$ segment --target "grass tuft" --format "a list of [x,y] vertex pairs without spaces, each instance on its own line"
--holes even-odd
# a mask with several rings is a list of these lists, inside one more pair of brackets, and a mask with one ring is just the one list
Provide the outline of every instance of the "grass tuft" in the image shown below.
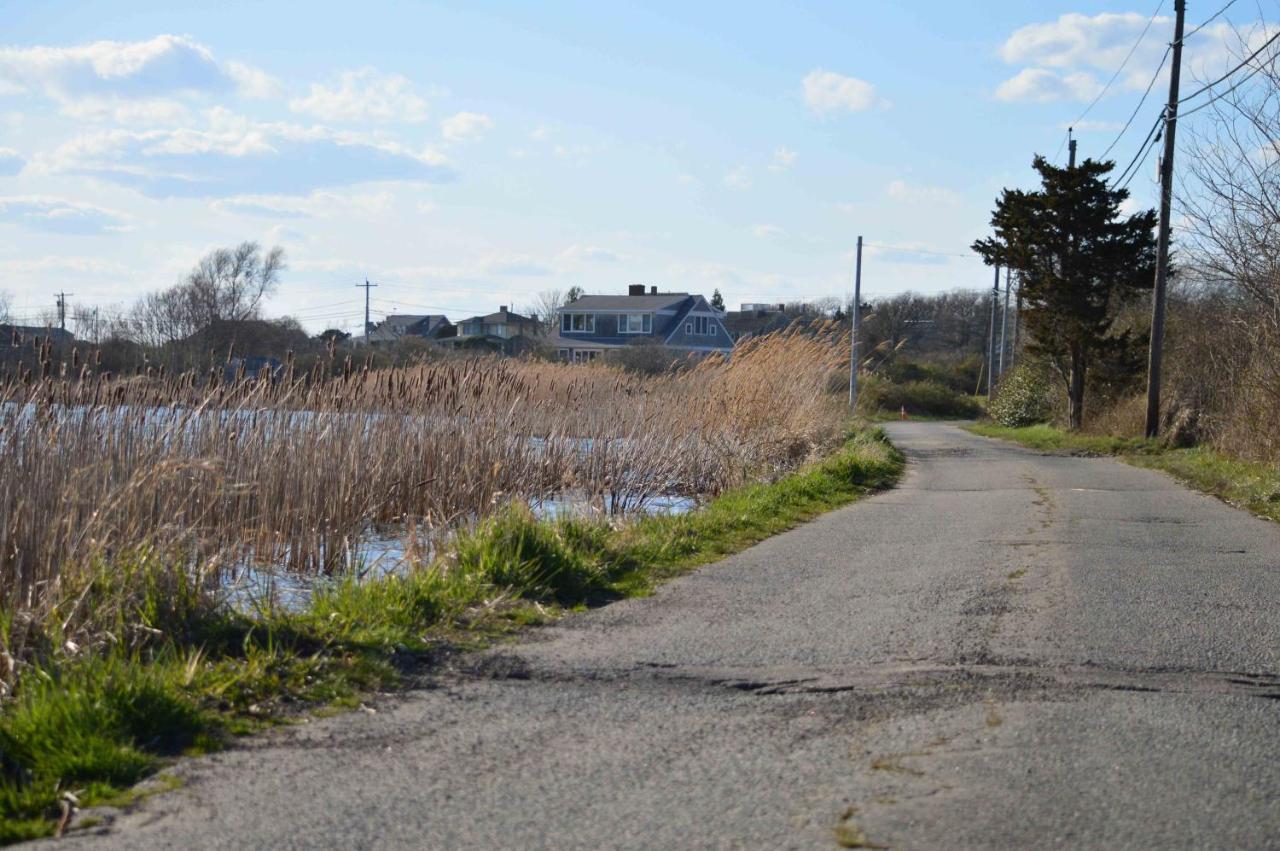
[[1035,449],[1082,455],[1112,455],[1136,466],[1164,471],[1189,486],[1215,496],[1232,505],[1249,511],[1258,516],[1280,522],[1280,468],[1267,464],[1236,459],[1214,450],[1203,447],[1184,449],[1167,447],[1154,440],[1071,433],[1045,424],[1015,428],[980,423],[966,426],[969,431],[984,436],[1010,440]]
[[[121,791],[157,770],[171,756],[220,748],[231,737],[285,721],[302,708],[354,705],[363,692],[394,687],[442,647],[473,647],[521,626],[548,622],[561,611],[648,592],[658,581],[746,547],[896,480],[904,463],[880,430],[855,432],[837,453],[774,481],[735,488],[688,513],[629,520],[571,517],[539,521],[523,506],[508,507],[455,537],[438,559],[412,573],[360,579],[350,575],[318,590],[305,612],[210,616],[205,608],[184,604],[184,588],[166,584],[172,575],[136,553],[120,573],[130,592],[118,595],[110,584],[111,571],[96,572],[84,587],[84,599],[114,608],[119,624],[141,621],[147,637],[164,628],[165,638],[128,645],[116,643],[67,655],[58,636],[44,636],[42,654],[26,666],[0,712],[0,844],[48,835],[55,828],[63,793],[72,792],[80,806],[119,800]],[[0,618],[0,639],[14,631],[13,617]]]

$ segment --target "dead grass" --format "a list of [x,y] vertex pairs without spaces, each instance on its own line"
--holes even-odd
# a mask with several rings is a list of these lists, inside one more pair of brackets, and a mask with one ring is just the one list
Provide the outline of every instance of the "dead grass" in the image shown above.
[[[840,442],[845,415],[840,397],[826,392],[825,377],[846,358],[847,341],[820,328],[754,339],[726,358],[711,357],[679,375],[639,377],[614,368],[493,359],[453,360],[378,372],[347,360],[336,379],[322,363],[309,373],[221,382],[221,369],[176,375],[150,370],[124,378],[94,371],[92,358],[57,364],[44,345],[41,374],[0,374],[0,636],[0,683],[8,660],[25,653],[24,638],[53,631],[71,642],[118,641],[190,619],[190,611],[136,611],[140,599],[198,608],[252,564],[270,564],[309,575],[345,573],[357,565],[360,541],[375,527],[403,537],[409,558],[425,558],[443,538],[509,504],[570,492],[582,495],[604,513],[632,513],[660,494],[712,496],[749,481],[772,480]],[[131,565],[131,582],[94,582],[123,562]]]

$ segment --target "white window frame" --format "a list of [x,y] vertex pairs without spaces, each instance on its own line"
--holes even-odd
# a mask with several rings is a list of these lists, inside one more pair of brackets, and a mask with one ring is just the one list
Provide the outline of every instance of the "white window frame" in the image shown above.
[[[595,333],[595,313],[573,312],[565,312],[561,314],[561,334],[571,333],[576,334],[591,334]],[[580,316],[582,319],[582,328],[573,329],[574,320]]]
[[[625,313],[618,316],[618,334],[623,335],[652,334],[652,313]],[[639,320],[638,327],[632,328],[632,320]]]

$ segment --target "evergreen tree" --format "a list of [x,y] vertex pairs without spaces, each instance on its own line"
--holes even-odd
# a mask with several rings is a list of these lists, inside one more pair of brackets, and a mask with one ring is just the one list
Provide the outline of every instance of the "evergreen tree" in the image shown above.
[[710,306],[714,309],[718,311],[724,312],[725,308],[725,303],[722,295],[718,289],[714,290],[713,295],[710,301]]
[[1032,163],[1042,182],[1037,191],[1003,190],[991,219],[995,236],[975,242],[973,248],[990,265],[1001,265],[1018,273],[1023,306],[1021,317],[1030,336],[1029,350],[1046,356],[1067,387],[1070,426],[1076,430],[1082,426],[1086,375],[1092,364],[1131,358],[1140,340],[1114,326],[1119,309],[1154,286],[1156,212],[1151,210],[1125,217],[1119,211],[1129,192],[1108,187],[1105,179],[1115,163],[1087,160],[1073,169],[1057,168],[1038,155]]

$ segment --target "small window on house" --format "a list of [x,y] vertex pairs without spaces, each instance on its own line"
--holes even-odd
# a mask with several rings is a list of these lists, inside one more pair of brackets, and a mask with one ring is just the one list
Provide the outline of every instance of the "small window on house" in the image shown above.
[[685,335],[693,335],[693,323],[687,322],[685,326]]
[[693,316],[691,322],[686,324],[686,333],[694,335],[705,336],[714,333],[712,327],[711,318],[706,316]]
[[582,313],[564,313],[562,316],[562,333],[594,333],[595,329],[595,315]]
[[652,314],[644,313],[646,314],[623,314],[619,316],[619,334],[646,334],[651,333],[652,325]]

